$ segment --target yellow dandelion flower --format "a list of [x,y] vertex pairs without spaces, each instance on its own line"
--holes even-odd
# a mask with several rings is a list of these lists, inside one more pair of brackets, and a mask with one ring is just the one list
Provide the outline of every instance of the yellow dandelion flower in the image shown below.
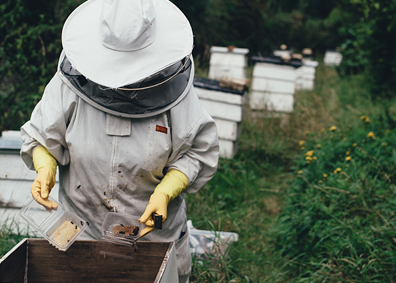
[[367,137],[374,139],[375,139],[375,134],[373,132],[369,132],[367,135]]
[[337,168],[334,170],[334,174],[336,174],[341,171],[341,168]]
[[305,143],[305,141],[304,140],[300,140],[299,143],[299,145],[300,147],[304,145]]
[[350,151],[348,151],[347,150],[346,155],[350,155]]
[[320,146],[322,145],[318,144],[315,146],[319,149],[322,147]]
[[336,131],[337,127],[335,126],[331,126],[329,130],[332,131]]
[[308,161],[305,163],[310,164],[310,161]]
[[304,158],[308,161],[311,161],[312,159],[312,157],[310,156],[306,156],[306,158]]
[[323,176],[325,178],[329,177],[328,176],[328,175],[324,173]]
[[322,182],[322,180],[319,180],[318,183],[321,184]]
[[353,143],[352,146],[355,147],[357,146],[357,143]]
[[384,142],[381,144],[383,147],[387,146],[387,144],[388,143]]
[[302,174],[303,172],[304,171],[300,170],[299,169],[298,174]]
[[301,147],[302,152],[304,149],[305,151],[305,147]]
[[314,150],[309,150],[311,151],[308,151],[304,154],[307,156],[313,156],[314,152]]
[[359,118],[366,123],[370,123],[370,120],[368,116],[364,115]]
[[317,160],[317,157],[315,156],[313,156],[313,160]]
[[348,156],[344,159],[347,161],[351,161],[352,160],[351,156]]

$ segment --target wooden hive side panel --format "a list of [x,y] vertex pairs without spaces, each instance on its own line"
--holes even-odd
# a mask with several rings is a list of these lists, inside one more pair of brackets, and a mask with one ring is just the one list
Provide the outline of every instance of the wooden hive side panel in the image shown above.
[[28,279],[34,282],[50,282],[54,283],[59,282],[71,282],[75,283],[90,282],[151,282],[155,282],[158,273],[164,260],[167,251],[171,243],[138,242],[138,248],[136,254],[133,259],[127,260],[122,258],[100,255],[96,250],[96,241],[77,241],[65,252],[58,251],[44,240],[29,239],[28,272]]
[[27,245],[27,241],[26,239],[22,241],[6,254],[4,257],[0,259],[0,282],[19,282],[17,283],[25,282],[24,278],[25,278],[26,261]]

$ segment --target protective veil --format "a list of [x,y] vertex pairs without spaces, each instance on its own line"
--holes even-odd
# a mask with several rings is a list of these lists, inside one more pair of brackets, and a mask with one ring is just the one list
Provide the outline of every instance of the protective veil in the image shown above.
[[[193,80],[189,78],[184,89],[173,102],[163,107],[163,111],[151,111],[151,115],[138,118],[127,117],[115,109],[106,112],[97,105],[88,103],[87,95],[78,90],[59,69],[47,86],[41,100],[34,109],[30,120],[22,126],[21,131],[24,142],[21,151],[22,158],[30,169],[34,169],[32,161],[32,151],[41,144],[56,158],[59,168],[59,198],[66,209],[89,221],[88,236],[95,239],[101,236],[100,230],[103,219],[108,212],[115,211],[138,216],[142,215],[156,186],[171,168],[182,172],[188,177],[189,185],[185,191],[168,204],[168,217],[161,230],[155,230],[144,238],[153,241],[176,241],[179,276],[188,275],[190,271],[190,253],[186,231],[186,206],[184,200],[184,193],[196,193],[216,172],[219,155],[217,131],[213,120],[201,106],[192,84]],[[194,72],[192,64],[189,74]]]

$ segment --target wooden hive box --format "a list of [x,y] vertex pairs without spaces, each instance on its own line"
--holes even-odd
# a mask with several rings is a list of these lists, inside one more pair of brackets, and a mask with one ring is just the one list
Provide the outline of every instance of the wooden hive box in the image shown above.
[[296,90],[314,90],[316,71],[316,67],[318,66],[318,62],[316,61],[308,60],[304,59],[303,61],[303,65],[300,67],[296,69],[296,77],[295,86]]
[[328,50],[325,52],[324,59],[324,64],[327,66],[338,66],[341,64],[342,60],[342,55],[340,52],[333,50]]
[[241,131],[241,125],[244,115],[244,110],[247,99],[247,89],[241,90],[237,90],[220,86],[220,81],[196,77],[194,81],[195,90],[199,98],[202,105],[215,121],[218,130],[220,149],[220,157],[227,158],[232,158],[235,154],[237,150],[237,139]]
[[291,59],[290,62],[286,63],[278,56],[272,55],[273,56],[266,57],[252,56],[252,61],[255,62],[249,99],[249,106],[254,111],[269,110],[267,111],[276,112],[288,113],[293,112],[296,73],[296,69],[302,65],[301,60]]
[[221,79],[221,77],[225,76],[242,79],[246,78],[247,74],[246,75],[247,61],[246,54],[250,51],[245,48],[238,48],[226,47],[212,46],[210,50],[211,54],[210,56],[209,69],[209,78],[217,80]]
[[137,242],[138,249],[134,254],[133,259],[128,260],[116,257],[106,257],[96,252],[96,245],[97,241],[84,241],[78,240],[65,252],[59,251],[50,245],[46,240],[40,239],[25,239],[20,242],[0,260],[0,282],[38,282],[42,283],[49,282],[53,283],[64,282],[82,283],[91,282],[115,282],[119,283],[126,282],[157,283],[172,282],[178,282],[175,249],[173,243],[153,242]]

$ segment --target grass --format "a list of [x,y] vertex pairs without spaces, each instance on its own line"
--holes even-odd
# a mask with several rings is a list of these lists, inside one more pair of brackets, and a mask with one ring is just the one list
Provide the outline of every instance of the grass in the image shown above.
[[[285,248],[296,249],[300,243],[293,241],[300,235],[298,230],[289,224],[295,220],[298,226],[304,225],[304,217],[298,217],[306,212],[312,219],[310,229],[318,234],[329,226],[337,229],[328,213],[324,219],[315,220],[312,214],[326,208],[320,204],[329,196],[336,208],[338,203],[333,199],[341,199],[342,193],[334,195],[327,193],[317,194],[316,184],[306,190],[296,172],[303,169],[308,175],[304,177],[309,179],[315,170],[315,164],[307,168],[305,153],[319,142],[324,143],[320,136],[324,128],[327,134],[330,127],[335,125],[345,133],[354,133],[363,127],[359,116],[382,117],[384,106],[372,100],[363,75],[340,78],[335,69],[319,64],[316,77],[316,88],[312,91],[300,91],[295,93],[295,105],[294,110],[287,119],[273,118],[253,118],[249,110],[242,124],[243,130],[238,140],[239,147],[238,154],[231,160],[221,159],[218,171],[214,178],[197,193],[187,196],[188,216],[196,228],[207,230],[237,232],[240,239],[229,247],[226,254],[207,258],[206,262],[194,259],[191,282],[349,282],[370,282],[354,266],[373,265],[372,257],[365,262],[359,254],[344,256],[333,256],[332,261],[326,255],[330,254],[328,247],[346,249],[347,243],[352,247],[349,251],[357,251],[352,240],[348,242],[339,237],[332,242],[325,242],[326,236],[318,236],[322,241],[313,241],[318,238],[308,238],[304,246],[306,251],[300,249],[294,254],[286,251]],[[384,217],[384,211],[388,213],[383,220],[381,228],[386,230],[387,236],[393,220],[386,203],[382,203],[383,207],[377,212]],[[364,230],[359,230],[363,220],[357,216],[351,218],[348,224],[357,233],[366,233],[374,225],[366,223]],[[321,254],[310,249],[310,242],[321,248]],[[330,267],[343,265],[342,276]],[[205,76],[207,70],[197,67],[199,76]],[[361,198],[368,204],[374,193]],[[336,177],[331,187],[339,189],[339,182]],[[302,151],[299,141],[305,140],[307,148]],[[375,174],[369,179],[364,180],[369,183],[379,178]],[[341,206],[336,215],[345,218]],[[325,151],[330,152],[331,144],[323,145]],[[340,136],[336,147],[343,150]],[[389,107],[391,116],[396,112],[394,107]],[[350,239],[358,239],[358,235],[352,233]],[[347,190],[351,184],[347,183],[341,190]],[[395,248],[387,242],[386,246],[391,250]],[[12,239],[15,235],[1,233]],[[285,221],[288,214],[293,221]],[[295,210],[296,205],[300,205],[301,211]],[[297,202],[300,198],[305,198],[305,202]],[[349,213],[357,210],[355,205]],[[378,273],[384,273],[379,266]],[[377,245],[376,252],[382,251]],[[393,190],[388,196],[393,198]],[[322,159],[327,160],[325,154]]]

